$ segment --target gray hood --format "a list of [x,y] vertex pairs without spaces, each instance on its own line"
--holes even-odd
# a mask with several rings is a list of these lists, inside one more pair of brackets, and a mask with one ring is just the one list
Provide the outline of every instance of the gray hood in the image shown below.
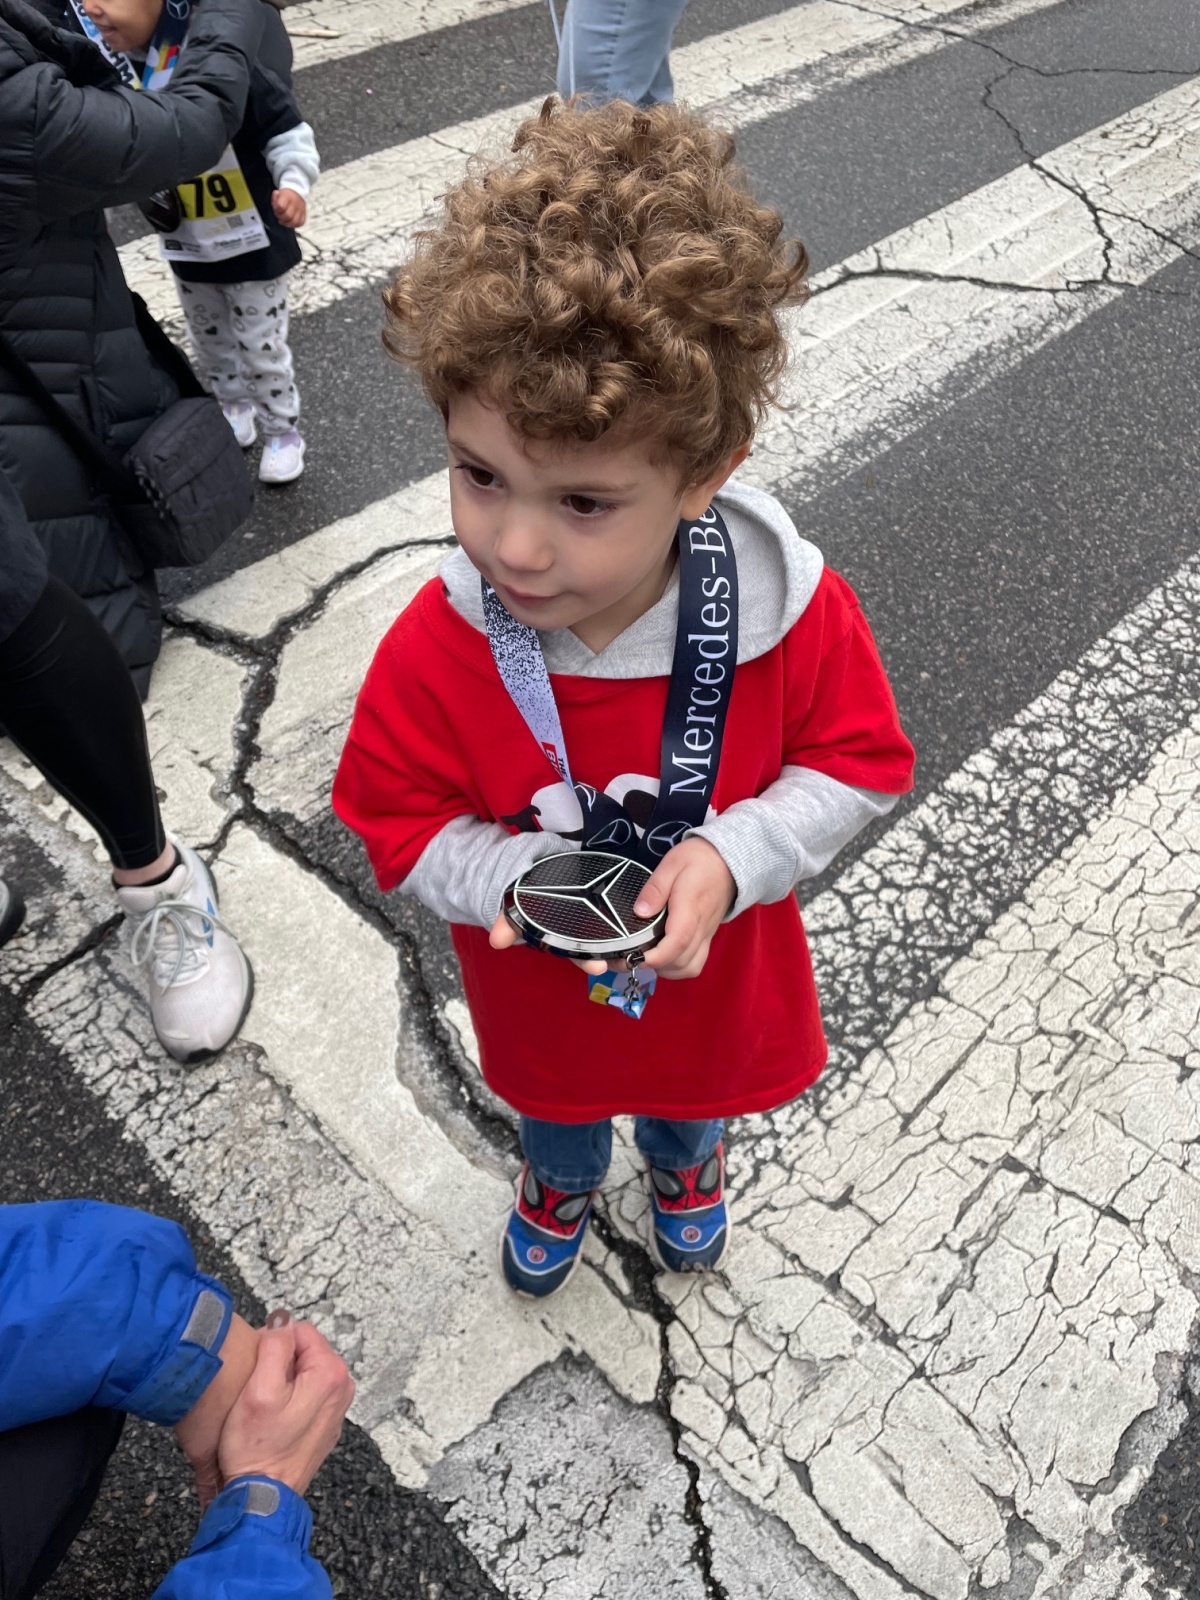
[[[735,548],[739,582],[738,663],[753,660],[771,650],[793,626],[809,603],[821,577],[824,560],[815,546],[800,537],[788,515],[772,496],[731,478],[714,499],[726,522]],[[567,628],[539,633],[549,671],[569,675],[613,679],[665,676],[672,668],[678,608],[678,574],[676,570],[659,602],[597,654],[593,652]],[[441,565],[440,571],[451,605],[480,632],[485,631],[479,574],[459,547]]]

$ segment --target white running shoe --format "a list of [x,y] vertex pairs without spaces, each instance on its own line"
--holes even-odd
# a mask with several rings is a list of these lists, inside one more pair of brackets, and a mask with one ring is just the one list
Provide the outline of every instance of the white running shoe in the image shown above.
[[24,900],[19,892],[0,878],[0,945],[6,943],[21,927],[25,913]]
[[304,440],[296,429],[291,429],[281,434],[271,435],[266,438],[259,469],[259,480],[265,483],[282,484],[296,480],[302,474],[305,450]]
[[164,882],[149,886],[118,887],[118,899],[134,924],[131,948],[133,964],[147,968],[151,1016],[160,1042],[174,1058],[186,1064],[206,1060],[220,1051],[237,1034],[249,1010],[253,993],[253,971],[235,936],[217,913],[217,895],[212,876],[197,853],[173,838],[180,857],[177,866]]
[[221,409],[234,434],[236,441],[243,449],[249,449],[257,440],[256,412],[252,403],[242,401],[222,404]]

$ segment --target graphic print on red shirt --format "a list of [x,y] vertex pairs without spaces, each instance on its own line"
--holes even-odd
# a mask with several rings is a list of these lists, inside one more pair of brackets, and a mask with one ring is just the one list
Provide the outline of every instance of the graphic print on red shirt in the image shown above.
[[[697,1120],[766,1110],[792,1099],[818,1077],[827,1055],[809,954],[795,897],[752,907],[718,929],[700,978],[661,982],[641,1021],[588,1002],[585,976],[570,962],[524,946],[495,952],[483,927],[451,926],[487,1084],[520,1113],[546,1120],[577,1123],[624,1113]],[[363,685],[332,793],[335,812],[364,840],[381,889],[403,883],[434,836],[455,817],[472,816],[518,831],[559,831],[574,803],[502,686],[486,637],[453,609],[439,578],[422,589],[384,637]],[[777,645],[736,669],[713,808],[717,813],[768,788],[786,764],[810,767],[848,785],[894,794],[911,788],[913,757],[869,628],[847,583],[826,569],[804,613]],[[574,777],[625,800],[631,812],[653,794],[640,789],[639,776],[657,771],[668,677],[607,679],[551,674]]]

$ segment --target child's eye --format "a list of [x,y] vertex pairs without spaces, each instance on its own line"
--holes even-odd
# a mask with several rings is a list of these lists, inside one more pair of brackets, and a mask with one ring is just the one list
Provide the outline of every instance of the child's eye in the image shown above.
[[476,487],[483,489],[494,487],[498,481],[496,475],[486,469],[468,464],[460,464],[457,470],[465,474],[470,482]]
[[581,495],[572,495],[565,497],[565,503],[573,513],[582,517],[593,517],[612,509],[611,503],[602,501],[595,498]]

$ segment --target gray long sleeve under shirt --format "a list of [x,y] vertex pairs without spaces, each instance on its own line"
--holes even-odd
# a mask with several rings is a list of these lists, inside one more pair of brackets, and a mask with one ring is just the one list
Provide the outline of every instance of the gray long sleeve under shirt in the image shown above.
[[[779,778],[756,797],[736,802],[693,832],[717,848],[734,878],[737,892],[730,918],[755,904],[781,900],[801,881],[820,874],[842,847],[872,820],[890,813],[898,797],[846,785],[809,767],[784,766]],[[735,545],[739,580],[739,663],[766,653],[790,630],[811,599],[824,566],[819,551],[799,536],[783,509],[771,496],[731,480],[716,498]],[[439,831],[400,886],[448,921],[490,927],[500,911],[504,889],[536,860],[574,846],[557,833],[510,833],[501,824],[461,815]],[[671,670],[678,608],[678,578],[674,575],[659,602],[597,654],[568,630],[545,631],[540,637],[549,672],[612,679],[666,675]],[[440,568],[451,605],[481,632],[484,627],[479,575],[459,549]]]

